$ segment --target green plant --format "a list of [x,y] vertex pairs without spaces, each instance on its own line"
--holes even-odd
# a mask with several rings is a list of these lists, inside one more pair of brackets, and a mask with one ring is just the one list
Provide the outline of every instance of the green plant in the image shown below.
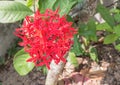
[[120,18],[119,20],[120,16],[120,10],[115,8],[114,8],[110,10],[109,10],[102,5],[99,4],[97,8],[97,12],[99,12],[104,20],[105,20],[105,22],[101,24],[97,24],[97,30],[101,30],[105,31],[104,42],[104,44],[113,44],[118,51],[119,49],[119,45],[118,41],[119,43],[120,33]]
[[[52,0],[54,1],[46,0],[42,1],[40,0],[38,1],[38,5],[36,5],[34,0],[27,0],[27,2],[23,1],[18,2],[17,0],[13,1],[1,1],[0,4],[0,11],[2,15],[1,20],[0,22],[5,23],[10,23],[18,21],[24,19],[24,18],[26,15],[30,15],[34,13],[32,12],[36,10],[35,6],[36,7],[37,6],[38,6],[40,11],[42,12],[40,13],[44,13],[47,8],[54,10],[58,8],[60,9],[60,12],[59,13],[61,16],[65,14],[68,14],[72,7],[79,2],[82,2],[82,0],[73,0],[75,1],[71,0],[64,1],[58,0]],[[22,52],[21,51],[19,52],[15,55],[14,62],[14,64],[13,62],[15,68],[20,75],[24,75],[28,73],[29,72],[24,72],[25,70],[21,67],[23,66],[27,66],[27,63],[24,62],[24,63],[21,62],[23,61],[27,61],[26,60],[29,56],[29,55],[24,53],[24,55],[20,53]],[[14,50],[15,45],[14,47],[13,45],[13,48],[9,49],[9,53],[7,54],[12,55],[13,55],[16,50]],[[35,10],[31,10],[31,7],[34,7],[34,9]],[[22,61],[20,61],[19,61],[20,59],[18,58],[22,58]],[[21,55],[18,56],[17,54],[21,54]],[[24,56],[24,58],[20,57],[23,56]],[[31,65],[31,69],[33,68]],[[25,71],[29,71],[31,70],[27,70]],[[23,69],[23,73],[22,71]]]
[[[73,33],[71,33],[74,29],[70,26],[72,26],[70,22],[75,23],[70,15],[68,15],[71,9],[79,2],[81,3],[81,2],[85,0],[51,0],[28,0],[24,2],[22,1],[18,2],[18,0],[14,0],[16,1],[1,1],[0,4],[0,12],[1,16],[0,18],[0,22],[5,23],[10,23],[25,19],[24,22],[23,27],[22,25],[21,29],[17,29],[18,34],[15,34],[18,36],[24,40],[25,40],[25,42],[20,44],[25,47],[24,48],[17,52],[14,57],[13,63],[16,70],[20,75],[25,75],[29,73],[34,67],[36,65],[40,65],[42,66],[44,64],[49,67],[50,64],[52,60],[55,60],[55,63],[57,63],[57,65],[53,64],[51,64],[52,70],[50,69],[48,73],[49,75],[51,72],[50,78],[48,76],[47,80],[51,82],[52,81],[48,80],[53,76],[53,72],[56,72],[55,75],[59,75],[61,71],[64,67],[64,64],[59,61],[61,60],[65,62],[66,54],[65,56],[61,55],[66,52],[66,48],[69,56],[67,59],[69,63],[70,61],[75,67],[79,66],[77,61],[76,56],[87,56],[91,57],[92,60],[98,62],[97,51],[95,47],[92,43],[97,42],[98,42],[97,31],[102,29],[105,33],[104,40],[104,44],[110,44],[114,43],[117,50],[120,50],[120,28],[120,21],[118,18],[120,17],[120,13],[119,9],[110,11],[100,4],[98,4],[97,8],[97,12],[99,12],[104,20],[105,20],[105,22],[101,24],[101,23],[96,24],[96,22],[93,18],[89,19],[88,23],[80,23],[79,29],[75,29],[79,32],[75,32],[74,38],[73,40],[74,44],[72,45],[70,41],[72,41],[72,39],[67,43],[65,42],[68,42],[68,38],[72,38]],[[16,45],[8,52],[13,55],[16,50],[13,49],[16,48]],[[45,73],[47,72],[46,68],[44,66],[38,68],[41,69]],[[54,85],[49,83],[45,85]],[[52,83],[56,81],[57,80],[52,78],[54,80]],[[38,55],[42,55],[42,57],[38,57]],[[33,42],[38,42],[34,45]],[[54,54],[57,53],[59,54],[59,56]],[[72,29],[70,32],[68,28]],[[47,10],[46,12],[46,9],[50,9],[49,11]],[[47,31],[42,29],[46,29],[47,27]],[[49,44],[48,41],[52,41]],[[70,52],[69,50],[70,46],[71,46]],[[58,13],[57,15],[58,11],[59,9],[59,15]],[[57,42],[60,40],[59,44]],[[34,47],[34,50],[31,48]],[[31,62],[26,62],[26,61],[30,61]],[[38,63],[43,62],[42,64]],[[48,29],[49,27],[49,31],[48,33]],[[35,11],[38,10],[37,12]],[[34,16],[32,15],[35,14]],[[41,25],[39,24],[42,23]],[[63,25],[62,27],[60,26]],[[51,29],[54,28],[56,29]],[[66,30],[61,30],[64,29]],[[47,49],[49,48],[50,50]]]
[[93,42],[97,42],[98,38],[97,40],[97,36],[96,31],[97,33],[95,21],[96,20],[90,19],[87,24],[81,24],[79,30],[79,36],[81,36],[81,41],[84,54],[85,55],[90,56],[90,58],[94,61],[98,62],[97,50],[96,49],[92,44]]

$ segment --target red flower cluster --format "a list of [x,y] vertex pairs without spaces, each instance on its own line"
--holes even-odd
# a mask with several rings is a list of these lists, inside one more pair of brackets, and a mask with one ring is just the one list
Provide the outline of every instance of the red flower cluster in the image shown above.
[[20,28],[16,29],[16,36],[17,36],[23,40],[24,41],[19,44],[22,46],[24,46],[26,52],[28,52],[30,54],[31,58],[26,61],[29,62],[34,62],[36,66],[40,66],[45,65],[49,68],[50,68],[50,65],[49,65],[52,60],[54,60],[57,65],[60,61],[61,59],[64,63],[66,61],[64,57],[64,56],[68,50],[69,52],[70,47],[73,43],[72,39],[74,34],[76,33],[75,29],[71,27],[72,23],[73,22],[67,22],[65,16],[60,17],[59,13],[58,15],[58,10],[54,11],[50,10],[45,10],[47,11],[43,14],[42,14],[38,11],[36,12],[34,16],[27,16],[24,21],[22,27],[23,28]]

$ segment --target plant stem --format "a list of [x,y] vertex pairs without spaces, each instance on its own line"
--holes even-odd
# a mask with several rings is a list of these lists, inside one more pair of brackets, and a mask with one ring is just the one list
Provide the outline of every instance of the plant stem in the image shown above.
[[53,61],[52,61],[50,65],[50,70],[48,72],[45,85],[57,85],[58,77],[59,79],[59,74],[61,74],[65,65],[64,61],[63,63],[62,61],[57,64]]

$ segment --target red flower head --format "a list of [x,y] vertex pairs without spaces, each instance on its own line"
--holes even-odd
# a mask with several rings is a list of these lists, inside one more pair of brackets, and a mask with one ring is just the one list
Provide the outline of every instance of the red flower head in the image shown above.
[[31,58],[26,61],[29,62],[34,62],[36,66],[40,66],[45,65],[49,68],[50,68],[50,65],[49,65],[52,60],[54,60],[57,65],[61,60],[64,62],[66,61],[64,57],[64,56],[68,50],[69,52],[70,47],[73,43],[72,39],[74,34],[76,33],[75,29],[70,26],[72,26],[72,22],[67,22],[65,16],[60,17],[59,13],[58,15],[58,10],[54,11],[50,10],[45,10],[47,11],[43,14],[42,14],[38,11],[36,12],[34,16],[27,16],[24,21],[22,27],[23,28],[20,28],[16,29],[16,36],[20,37],[23,41],[19,44],[22,46],[24,46],[26,52],[28,52],[30,54]]

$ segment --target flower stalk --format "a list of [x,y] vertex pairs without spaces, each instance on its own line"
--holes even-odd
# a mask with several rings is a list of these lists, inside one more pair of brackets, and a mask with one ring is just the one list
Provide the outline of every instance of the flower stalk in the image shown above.
[[53,61],[52,61],[50,65],[51,68],[50,69],[48,72],[46,80],[45,85],[57,85],[57,83],[59,76],[62,72],[64,68],[65,64],[65,63],[61,61],[57,64]]

